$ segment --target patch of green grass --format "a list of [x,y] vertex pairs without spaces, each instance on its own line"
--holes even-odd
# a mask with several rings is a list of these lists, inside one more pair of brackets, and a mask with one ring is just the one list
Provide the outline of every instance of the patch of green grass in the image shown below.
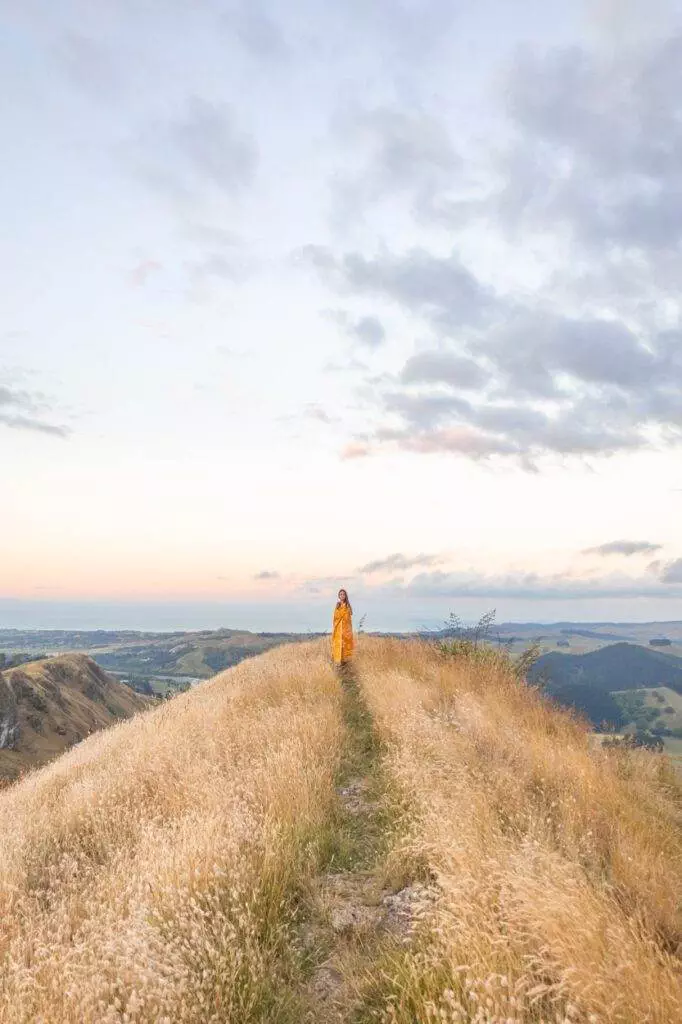
[[373,719],[363,699],[355,673],[350,666],[344,666],[339,672],[342,689],[342,713],[347,732],[347,738],[336,781],[337,791],[341,791],[358,780],[363,780],[362,800],[368,808],[360,813],[352,813],[345,807],[342,799],[338,800],[327,824],[326,851],[323,861],[327,870],[336,872],[371,868],[384,850],[391,834],[394,817],[390,801],[386,801],[386,782],[381,759],[381,744],[375,729]]

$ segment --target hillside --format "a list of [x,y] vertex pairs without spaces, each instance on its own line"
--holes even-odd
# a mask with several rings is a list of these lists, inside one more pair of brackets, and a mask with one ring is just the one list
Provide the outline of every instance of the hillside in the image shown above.
[[552,652],[542,655],[533,667],[532,676],[535,680],[543,676],[555,684],[580,683],[610,692],[651,687],[666,686],[682,693],[682,659],[658,650],[627,643],[617,643],[586,654],[567,654]]
[[678,738],[682,737],[682,695],[665,687],[636,690],[616,691],[611,695],[621,709],[625,721],[635,724],[639,729],[664,731]]
[[43,764],[92,733],[122,719],[128,718],[149,705],[150,701],[109,676],[86,655],[74,654],[27,663],[0,673],[0,779],[12,780],[27,768]]
[[0,1018],[4,1024],[206,1024],[281,1024],[460,1022],[666,1024],[682,1018],[682,786],[664,757],[644,752],[595,748],[585,727],[517,679],[509,658],[488,649],[447,658],[425,643],[363,638],[353,671],[334,675],[323,642],[286,647],[248,661],[118,727],[95,735],[0,796]]
[[[532,667],[529,674],[530,679],[541,686],[544,692],[567,707],[574,708],[589,719],[596,729],[619,730],[637,720],[640,725],[646,716],[633,716],[627,712],[634,704],[622,698],[624,693],[665,688],[682,694],[682,659],[654,648],[625,643],[618,643],[584,654],[567,654],[556,652],[544,653]],[[667,732],[672,724],[661,715],[650,714],[649,718]]]

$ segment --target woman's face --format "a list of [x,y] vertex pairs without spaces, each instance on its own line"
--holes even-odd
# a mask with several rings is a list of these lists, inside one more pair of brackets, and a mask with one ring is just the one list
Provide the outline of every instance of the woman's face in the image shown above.
[[347,595],[345,590],[341,589],[338,594],[338,598],[340,602],[345,603],[343,604],[347,603]]

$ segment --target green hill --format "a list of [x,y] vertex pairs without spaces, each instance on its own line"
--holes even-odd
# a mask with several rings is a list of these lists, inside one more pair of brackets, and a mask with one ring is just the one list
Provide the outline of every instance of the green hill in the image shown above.
[[552,685],[574,683],[591,686],[607,692],[665,686],[682,694],[682,659],[663,652],[628,643],[617,643],[586,654],[578,655],[550,652],[541,656],[531,672],[531,679],[547,679]]
[[665,687],[682,695],[682,659],[660,651],[628,643],[617,643],[583,655],[578,655],[550,652],[541,656],[528,674],[531,681],[541,684],[545,693],[566,706],[574,708],[587,716],[597,728],[605,727],[619,729],[632,721],[627,703],[612,694]]

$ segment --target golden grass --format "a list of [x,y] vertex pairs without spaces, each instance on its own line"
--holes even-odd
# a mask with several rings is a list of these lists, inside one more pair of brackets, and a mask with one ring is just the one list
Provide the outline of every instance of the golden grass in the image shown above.
[[607,1022],[615,1024],[671,1024],[682,1019],[681,941],[682,937],[682,790],[674,773],[659,755],[617,754],[591,749],[587,728],[566,713],[559,712],[514,677],[507,660],[490,652],[447,660],[425,644],[375,640],[361,645],[358,663],[366,698],[386,747],[386,765],[410,811],[405,837],[393,853],[395,875],[428,871],[436,878],[439,895],[434,904],[424,906],[418,946],[388,958],[381,978],[370,983],[369,1018],[404,1023],[416,1021],[488,1022]]
[[381,770],[382,792],[374,817],[385,835],[351,836],[354,851],[380,851],[378,884],[429,879],[414,942],[399,944],[385,936],[373,951],[361,947],[343,983],[356,992],[359,978],[372,972],[352,1021],[491,1024],[671,1024],[682,1019],[682,790],[679,778],[659,755],[594,749],[586,727],[518,682],[504,657],[488,652],[446,658],[425,644],[363,638],[355,672],[373,719],[342,690],[328,663],[324,642],[277,649],[85,742],[0,795],[0,1021],[4,1024],[294,1024],[306,1019],[304,943],[299,921],[316,883],[344,851],[335,786],[341,778]]
[[338,686],[319,643],[279,650],[243,664],[167,704],[91,738],[0,796],[0,1020],[5,1024],[201,1024],[290,1019],[288,977],[296,968],[292,933],[297,891],[315,871],[334,789],[342,738]]

